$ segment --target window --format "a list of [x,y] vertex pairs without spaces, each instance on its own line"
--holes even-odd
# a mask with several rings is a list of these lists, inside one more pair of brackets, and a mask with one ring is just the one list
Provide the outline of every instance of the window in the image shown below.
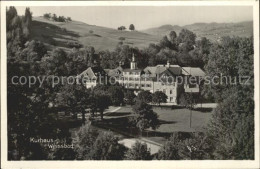
[[170,90],[170,94],[172,94],[172,90]]
[[150,84],[146,84],[146,87],[151,87],[151,85]]
[[163,89],[163,93],[166,93],[166,89]]
[[141,87],[145,87],[145,84],[141,84]]
[[172,102],[173,101],[173,97],[170,97],[170,102]]

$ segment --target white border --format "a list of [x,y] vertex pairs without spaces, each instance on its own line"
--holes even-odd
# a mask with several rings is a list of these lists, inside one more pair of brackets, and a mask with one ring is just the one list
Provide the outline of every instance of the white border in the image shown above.
[[[87,168],[91,169],[98,168],[114,169],[119,168],[147,168],[151,169],[166,168],[217,168],[260,168],[259,159],[259,85],[259,1],[221,1],[217,2],[207,1],[161,1],[163,2],[153,1],[150,2],[146,1],[86,1],[32,1],[27,2],[23,1],[2,1],[1,4],[1,74],[1,158],[2,168],[7,169],[24,168],[28,169],[33,168],[62,168],[60,169],[69,168]],[[254,13],[254,46],[255,54],[254,58],[255,90],[255,160],[213,160],[175,161],[117,161],[7,161],[7,99],[6,56],[6,26],[5,22],[6,14],[6,6],[252,6]]]

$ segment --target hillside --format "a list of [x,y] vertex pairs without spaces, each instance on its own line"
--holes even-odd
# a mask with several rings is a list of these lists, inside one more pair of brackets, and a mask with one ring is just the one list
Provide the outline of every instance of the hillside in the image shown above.
[[152,28],[141,31],[152,35],[161,36],[168,35],[170,31],[174,30],[177,34],[182,30],[180,29],[187,29],[193,32],[198,36],[196,37],[206,37],[211,40],[214,41],[218,40],[220,37],[225,36],[235,36],[248,37],[252,35],[253,35],[253,22],[251,21],[245,21],[247,22],[233,23],[196,23],[189,25],[184,26],[182,27],[175,25],[174,26],[170,25],[164,25],[156,28]]
[[151,43],[155,43],[159,42],[163,35],[168,35],[170,31],[174,30],[178,34],[183,28],[188,29],[195,33],[199,37],[206,37],[211,40],[214,41],[218,40],[220,37],[229,35],[230,36],[245,36],[247,37],[253,35],[253,25],[252,21],[237,23],[198,23],[187,25],[182,27],[177,25],[166,25],[141,31],[122,31],[115,29],[92,25],[77,21],[65,22],[56,22],[47,20],[42,17],[34,17],[32,24],[32,30],[31,39],[40,40],[46,44],[48,50],[51,50],[55,47],[62,47],[66,49],[72,48],[74,46],[81,45],[81,47],[88,46],[93,46],[96,51],[107,50],[113,51],[120,41],[122,41],[118,39],[121,37],[125,38],[122,43],[132,45],[141,49],[148,46]]
[[120,40],[118,39],[121,37],[125,37],[124,44],[134,44],[134,47],[143,48],[147,46],[151,43],[155,43],[159,41],[160,37],[141,32],[135,31],[129,32],[131,31],[120,31],[115,29],[86,24],[86,23],[75,21],[67,22],[56,22],[47,20],[42,17],[34,17],[32,25],[32,34],[31,39],[40,40],[45,43],[49,50],[56,46],[62,47],[66,49],[71,48],[68,46],[68,42],[77,44],[81,44],[84,46],[93,46],[96,51],[107,50],[114,50]]

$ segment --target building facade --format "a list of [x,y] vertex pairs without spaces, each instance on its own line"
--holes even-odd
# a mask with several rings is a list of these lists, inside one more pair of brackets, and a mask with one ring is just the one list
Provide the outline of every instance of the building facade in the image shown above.
[[[80,75],[82,76],[88,76],[93,78],[93,80],[89,80],[86,84],[87,88],[93,87],[100,83],[97,82],[98,76],[107,76],[112,83],[118,83],[123,86],[127,89],[132,89],[137,93],[141,90],[145,90],[149,91],[153,93],[157,91],[161,91],[165,93],[168,97],[167,102],[173,104],[178,104],[178,98],[182,92],[186,92],[199,93],[200,91],[199,85],[198,81],[194,84],[189,81],[191,77],[198,80],[204,78],[205,74],[200,68],[186,67],[181,67],[178,65],[171,65],[168,60],[166,65],[149,66],[144,69],[139,69],[133,53],[131,64],[130,62],[130,68],[124,69],[121,65],[114,69],[107,69],[103,70],[101,67],[97,68],[90,67]],[[100,79],[106,79],[104,77]]]

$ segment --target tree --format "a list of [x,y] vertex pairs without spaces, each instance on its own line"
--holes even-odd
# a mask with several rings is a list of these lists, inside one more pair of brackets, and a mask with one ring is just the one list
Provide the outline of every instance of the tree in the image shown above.
[[25,61],[39,61],[47,54],[47,50],[43,43],[39,41],[32,40],[32,41],[29,42],[29,40],[25,45],[25,49],[23,49],[21,53],[20,58]]
[[100,112],[101,121],[102,119],[103,121],[103,116],[104,110],[108,108],[111,104],[110,97],[107,95],[96,95],[94,96],[96,109]]
[[166,141],[163,145],[163,146],[158,152],[157,159],[162,160],[180,160],[181,158],[178,153],[178,145],[180,141],[180,139],[177,134],[173,134],[170,138],[170,139]]
[[147,147],[147,144],[143,143],[137,141],[126,153],[126,160],[151,160],[152,158],[151,153],[150,155],[150,151]]
[[41,67],[45,72],[48,75],[65,76],[69,75],[68,65],[67,63],[71,60],[68,60],[68,56],[66,52],[62,49],[61,48],[57,48],[52,51],[49,57],[48,56],[43,58],[43,63],[42,61]]
[[179,50],[184,51],[186,52],[194,49],[193,45],[194,46],[195,45],[196,35],[192,32],[186,29],[182,29],[177,39],[177,43],[179,44]]
[[126,149],[124,146],[118,143],[119,139],[116,137],[110,132],[103,132],[101,133],[100,133],[94,143],[90,153],[90,159],[95,160],[121,160],[125,157],[124,156]]
[[166,94],[161,91],[156,91],[156,92],[152,94],[152,102],[159,105],[159,107],[161,103],[166,103],[167,102],[167,98],[168,98]]
[[45,13],[43,16],[44,18],[49,20],[51,17],[51,13]]
[[68,22],[72,21],[71,17],[67,17],[66,20]]
[[141,131],[143,131],[143,130],[151,127],[151,128],[155,130],[155,129],[159,127],[159,123],[158,116],[152,109],[152,106],[151,106],[146,103],[142,101],[137,101],[133,107],[134,116],[129,120],[133,123],[134,123],[137,128]]
[[[212,119],[209,124],[207,134],[214,148],[213,153],[215,159],[254,159],[254,99],[254,91],[253,58],[254,53],[253,38],[223,37],[220,44],[211,47],[207,65],[205,66],[207,75],[211,77],[218,76],[222,74],[233,79],[233,84],[227,82],[216,84],[204,84],[206,90],[212,94],[218,103],[218,107],[214,110]],[[250,79],[246,85],[244,82],[240,83],[233,77],[238,77],[241,76],[246,76]]]
[[168,39],[167,36],[164,36],[160,42],[159,44],[161,48],[171,48],[172,44],[171,43]]
[[81,160],[87,159],[91,158],[90,155],[91,150],[92,152],[92,147],[97,138],[99,134],[98,131],[92,128],[90,128],[92,127],[88,124],[85,125],[80,127],[80,128],[76,133],[75,131],[75,136],[73,140],[74,149],[76,153],[76,159]]
[[122,30],[121,31],[126,29],[126,27],[125,26],[122,26],[118,27],[118,30]]
[[126,104],[133,105],[135,100],[136,96],[133,91],[129,90],[127,90],[125,94],[125,96],[124,101],[125,99]]
[[129,30],[134,31],[135,30],[135,26],[132,24],[130,24],[129,29]]
[[111,101],[112,104],[116,106],[118,106],[122,104],[123,104],[124,100],[124,92],[122,87],[120,86],[110,86],[108,90]]
[[171,43],[172,43],[172,47],[175,51],[176,47],[177,39],[177,35],[175,31],[171,31],[169,35]]
[[52,17],[53,21],[57,21],[58,19],[56,14],[53,14]]
[[150,103],[152,100],[152,96],[150,92],[148,91],[141,91],[137,96],[137,98],[136,99],[146,103]]
[[212,150],[213,148],[209,142],[209,140],[207,136],[206,136],[202,133],[191,133],[188,137],[187,135],[183,136],[182,135],[178,133],[174,133],[170,138],[170,139],[165,142],[163,146],[159,151],[157,157],[157,159],[162,160],[199,160],[212,159]]
[[59,106],[64,107],[65,107],[67,111],[75,113],[81,113],[82,115],[82,123],[85,124],[85,117],[86,109],[90,106],[88,105],[89,99],[89,95],[90,95],[88,90],[85,86],[76,84],[68,84],[66,81],[66,83],[61,89],[57,97],[56,101]]
[[180,105],[181,105],[187,108],[192,109],[193,109],[193,108],[195,105],[196,104],[193,97],[192,93],[182,93],[179,99],[179,101]]

